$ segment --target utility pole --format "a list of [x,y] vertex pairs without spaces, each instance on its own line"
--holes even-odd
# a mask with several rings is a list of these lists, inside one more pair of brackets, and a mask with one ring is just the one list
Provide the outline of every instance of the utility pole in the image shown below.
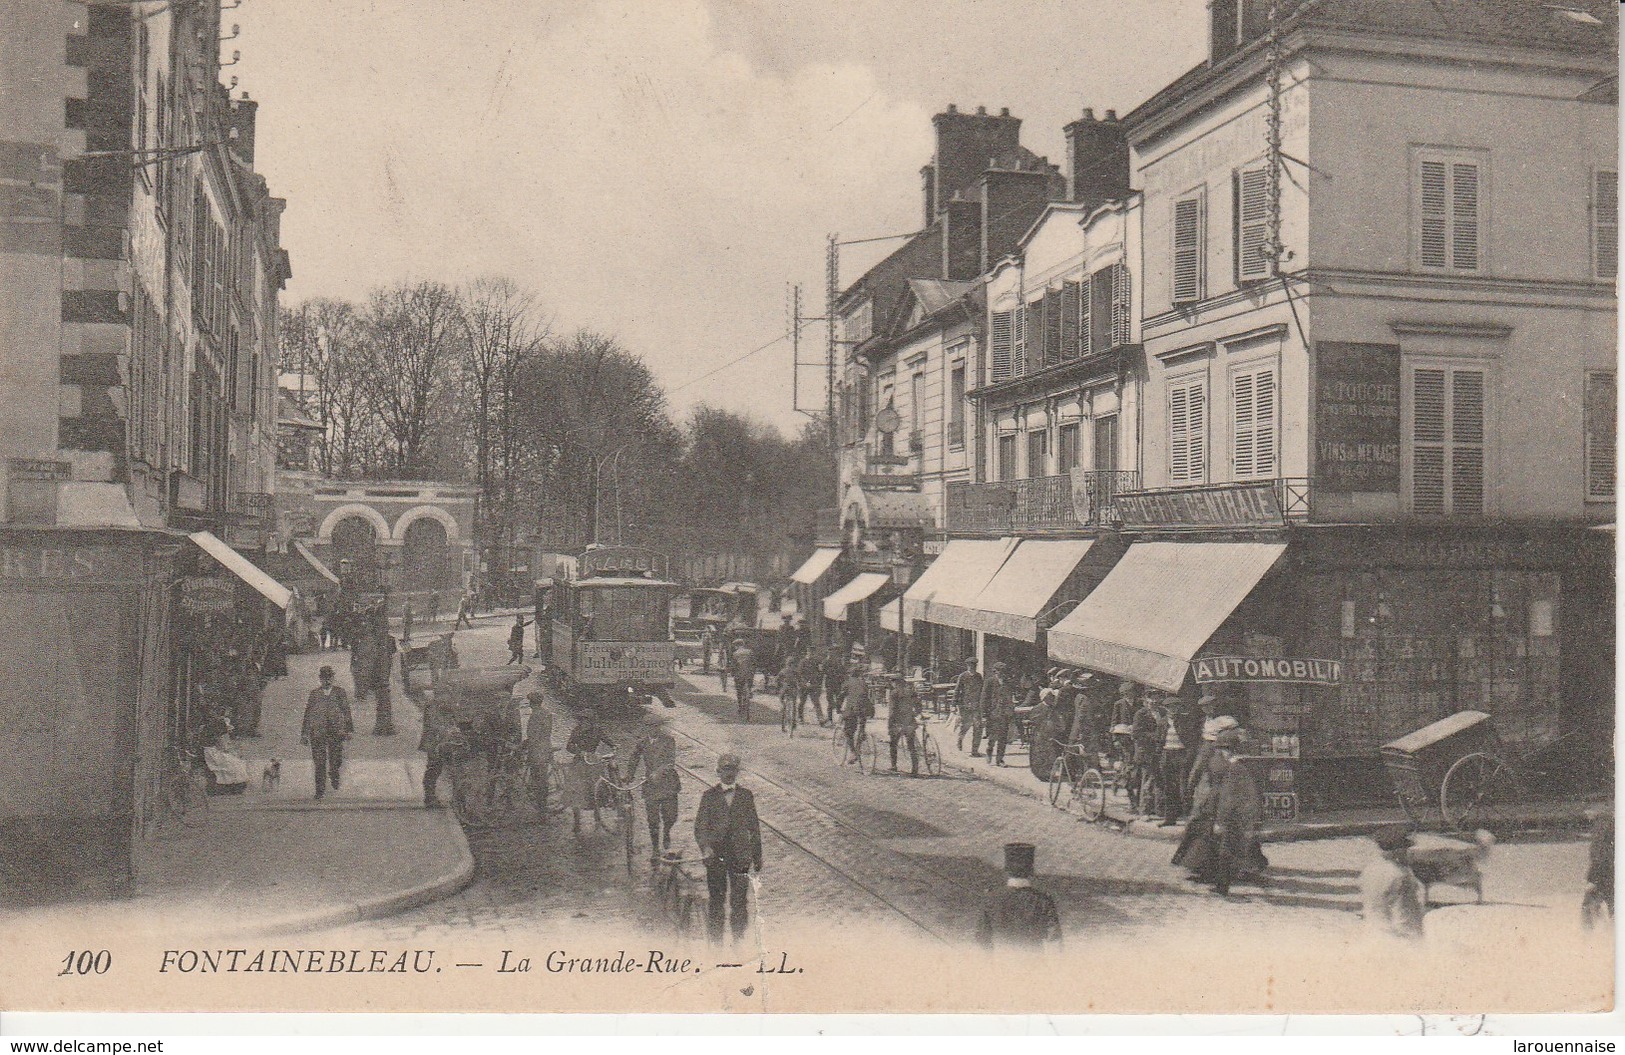
[[828,236],[826,255],[826,308],[825,313],[826,341],[826,425],[832,454],[838,454],[840,447],[837,431],[835,399],[837,362],[836,314],[835,310],[839,278],[839,250],[838,235],[833,233]]

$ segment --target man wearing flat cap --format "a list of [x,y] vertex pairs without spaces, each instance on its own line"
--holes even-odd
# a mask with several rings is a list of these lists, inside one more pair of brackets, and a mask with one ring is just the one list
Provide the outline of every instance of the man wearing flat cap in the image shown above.
[[1059,948],[1061,943],[1061,927],[1055,903],[1051,896],[1031,886],[1035,871],[1036,847],[1028,843],[1008,843],[1004,848],[1006,884],[1003,889],[990,893],[978,925],[977,942],[987,949],[1004,948],[1031,951]]
[[1373,836],[1381,855],[1362,872],[1359,881],[1364,918],[1371,933],[1385,937],[1416,941],[1422,936],[1423,896],[1422,886],[1410,868],[1408,856],[1413,841],[1409,832],[1403,825],[1390,825],[1375,832]]
[[760,826],[752,792],[737,785],[741,759],[733,753],[723,753],[717,763],[718,782],[703,793],[695,819],[696,839],[706,866],[708,890],[708,933],[712,942],[721,942],[726,917],[736,941],[743,939],[749,923],[748,892],[751,874],[760,872],[763,864]]

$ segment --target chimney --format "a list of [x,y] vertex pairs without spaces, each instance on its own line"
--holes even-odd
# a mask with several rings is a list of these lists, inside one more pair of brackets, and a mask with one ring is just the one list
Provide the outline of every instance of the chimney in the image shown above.
[[1091,206],[1125,196],[1129,191],[1129,153],[1125,130],[1114,110],[1107,110],[1104,119],[1097,119],[1092,108],[1086,108],[1081,119],[1066,126],[1068,174],[1068,200]]
[[1018,153],[1021,119],[1009,115],[1007,110],[991,115],[981,106],[975,114],[960,113],[955,105],[950,105],[933,118],[936,135],[936,151],[931,165],[934,181],[929,203],[939,213],[958,192],[972,192],[992,159]]
[[979,198],[982,212],[979,274],[984,273],[997,260],[1010,253],[1051,200],[1052,179],[1058,178],[1051,165],[1015,170],[989,170],[982,175]]
[[249,99],[245,91],[241,99],[232,101],[226,111],[225,115],[230,127],[236,131],[237,137],[232,143],[231,148],[244,163],[252,167],[255,155],[255,139],[256,117],[258,103]]
[[935,221],[937,213],[937,205],[935,197],[935,167],[928,163],[920,170],[922,179],[923,217],[922,227],[928,227]]

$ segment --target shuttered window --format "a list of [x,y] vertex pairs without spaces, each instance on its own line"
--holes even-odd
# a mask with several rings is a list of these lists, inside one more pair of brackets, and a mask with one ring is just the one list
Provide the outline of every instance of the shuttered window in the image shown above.
[[1595,371],[1586,374],[1584,398],[1584,448],[1586,500],[1613,501],[1616,495],[1616,376],[1613,372]]
[[1241,283],[1265,279],[1273,273],[1272,260],[1268,253],[1269,227],[1268,171],[1265,166],[1238,171],[1234,177],[1234,209],[1235,221],[1234,244],[1236,282]]
[[1079,282],[1069,281],[1063,283],[1060,294],[1061,344],[1061,358],[1066,359],[1073,359],[1082,354],[1080,339],[1079,303],[1082,288]]
[[1204,376],[1198,375],[1169,383],[1168,391],[1169,461],[1169,483],[1175,485],[1204,483],[1206,479],[1206,384]]
[[1078,308],[1079,346],[1081,356],[1089,356],[1098,350],[1092,336],[1092,294],[1093,284],[1091,279],[1086,277],[1080,287]]
[[1057,459],[1056,471],[1058,475],[1066,475],[1079,465],[1080,425],[1076,422],[1061,424],[1058,430]]
[[1044,365],[1054,365],[1063,358],[1063,340],[1064,290],[1049,290],[1041,302],[1044,321]]
[[1475,272],[1481,269],[1482,243],[1482,161],[1476,156],[1425,151],[1418,156],[1416,172],[1417,262],[1423,270]]
[[1172,301],[1176,304],[1198,301],[1204,297],[1204,277],[1203,272],[1205,211],[1203,197],[1198,194],[1174,202],[1172,249]]
[[995,383],[1012,377],[1014,350],[1014,331],[1013,312],[995,312],[991,314],[990,332],[991,381]]
[[1120,261],[1110,269],[1113,277],[1112,292],[1112,333],[1114,346],[1124,346],[1130,342],[1130,273],[1126,262]]
[[1048,433],[1044,429],[1027,433],[1027,477],[1037,478],[1047,475]]
[[1112,333],[1115,278],[1114,268],[1106,268],[1092,274],[1090,282],[1091,349],[1094,354],[1106,353],[1113,345]]
[[998,480],[1003,481],[1015,480],[1018,476],[1016,463],[1017,453],[1017,436],[1013,433],[1006,433],[998,436],[997,449],[998,453],[997,466]]
[[1618,274],[1618,226],[1617,171],[1593,171],[1591,211],[1592,215],[1593,276],[1600,279],[1616,279]]
[[1025,372],[1027,333],[1027,308],[1021,304],[1013,313],[1013,332],[1011,366],[1011,376],[1020,376]]
[[1240,371],[1232,375],[1233,473],[1236,480],[1273,478],[1277,473],[1277,389],[1275,368],[1273,364]]
[[1043,297],[1027,304],[1024,330],[1026,337],[1025,353],[1021,373],[1026,374],[1043,368],[1045,357],[1045,334]]
[[1410,399],[1411,460],[1409,489],[1411,513],[1425,516],[1479,516],[1485,512],[1486,392],[1483,369],[1451,366],[1417,366],[1411,372]]

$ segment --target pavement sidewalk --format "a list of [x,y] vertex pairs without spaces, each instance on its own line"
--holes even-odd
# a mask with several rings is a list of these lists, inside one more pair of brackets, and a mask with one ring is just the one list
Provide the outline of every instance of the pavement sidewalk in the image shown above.
[[[1262,842],[1286,842],[1368,835],[1385,826],[1413,823],[1398,806],[1390,808],[1375,807],[1323,812],[1288,822],[1266,824],[1261,831]],[[1048,784],[1034,776],[1029,767],[1029,757],[1025,749],[1006,751],[1007,767],[989,766],[984,758],[973,758],[955,747],[957,732],[948,721],[932,726],[943,743],[944,766],[992,782],[1024,796],[1047,801]],[[1539,802],[1513,807],[1501,827],[1508,831],[1587,829],[1591,825],[1586,812],[1602,803],[1600,799],[1560,802]],[[1184,836],[1184,824],[1163,827],[1158,817],[1144,818],[1132,812],[1125,797],[1109,799],[1104,819],[1131,837],[1177,842]],[[1448,831],[1439,817],[1412,827],[1425,831]]]
[[[317,929],[389,914],[455,893],[473,880],[474,862],[454,812],[422,808],[419,708],[395,687],[396,737],[372,737],[373,702],[355,705],[356,735],[347,742],[341,789],[316,802],[310,750],[298,743],[305,699],[322,664],[334,666],[340,686],[350,688],[347,653],[335,651],[289,657],[289,675],[266,686],[261,726],[264,736],[239,743],[252,780],[245,795],[208,797],[204,806],[168,822],[137,845],[137,877],[132,899],[119,901],[44,905],[0,913],[0,925],[51,932],[66,926],[157,928],[190,935],[253,937]],[[281,783],[269,788],[261,775],[270,759],[281,760]]]

